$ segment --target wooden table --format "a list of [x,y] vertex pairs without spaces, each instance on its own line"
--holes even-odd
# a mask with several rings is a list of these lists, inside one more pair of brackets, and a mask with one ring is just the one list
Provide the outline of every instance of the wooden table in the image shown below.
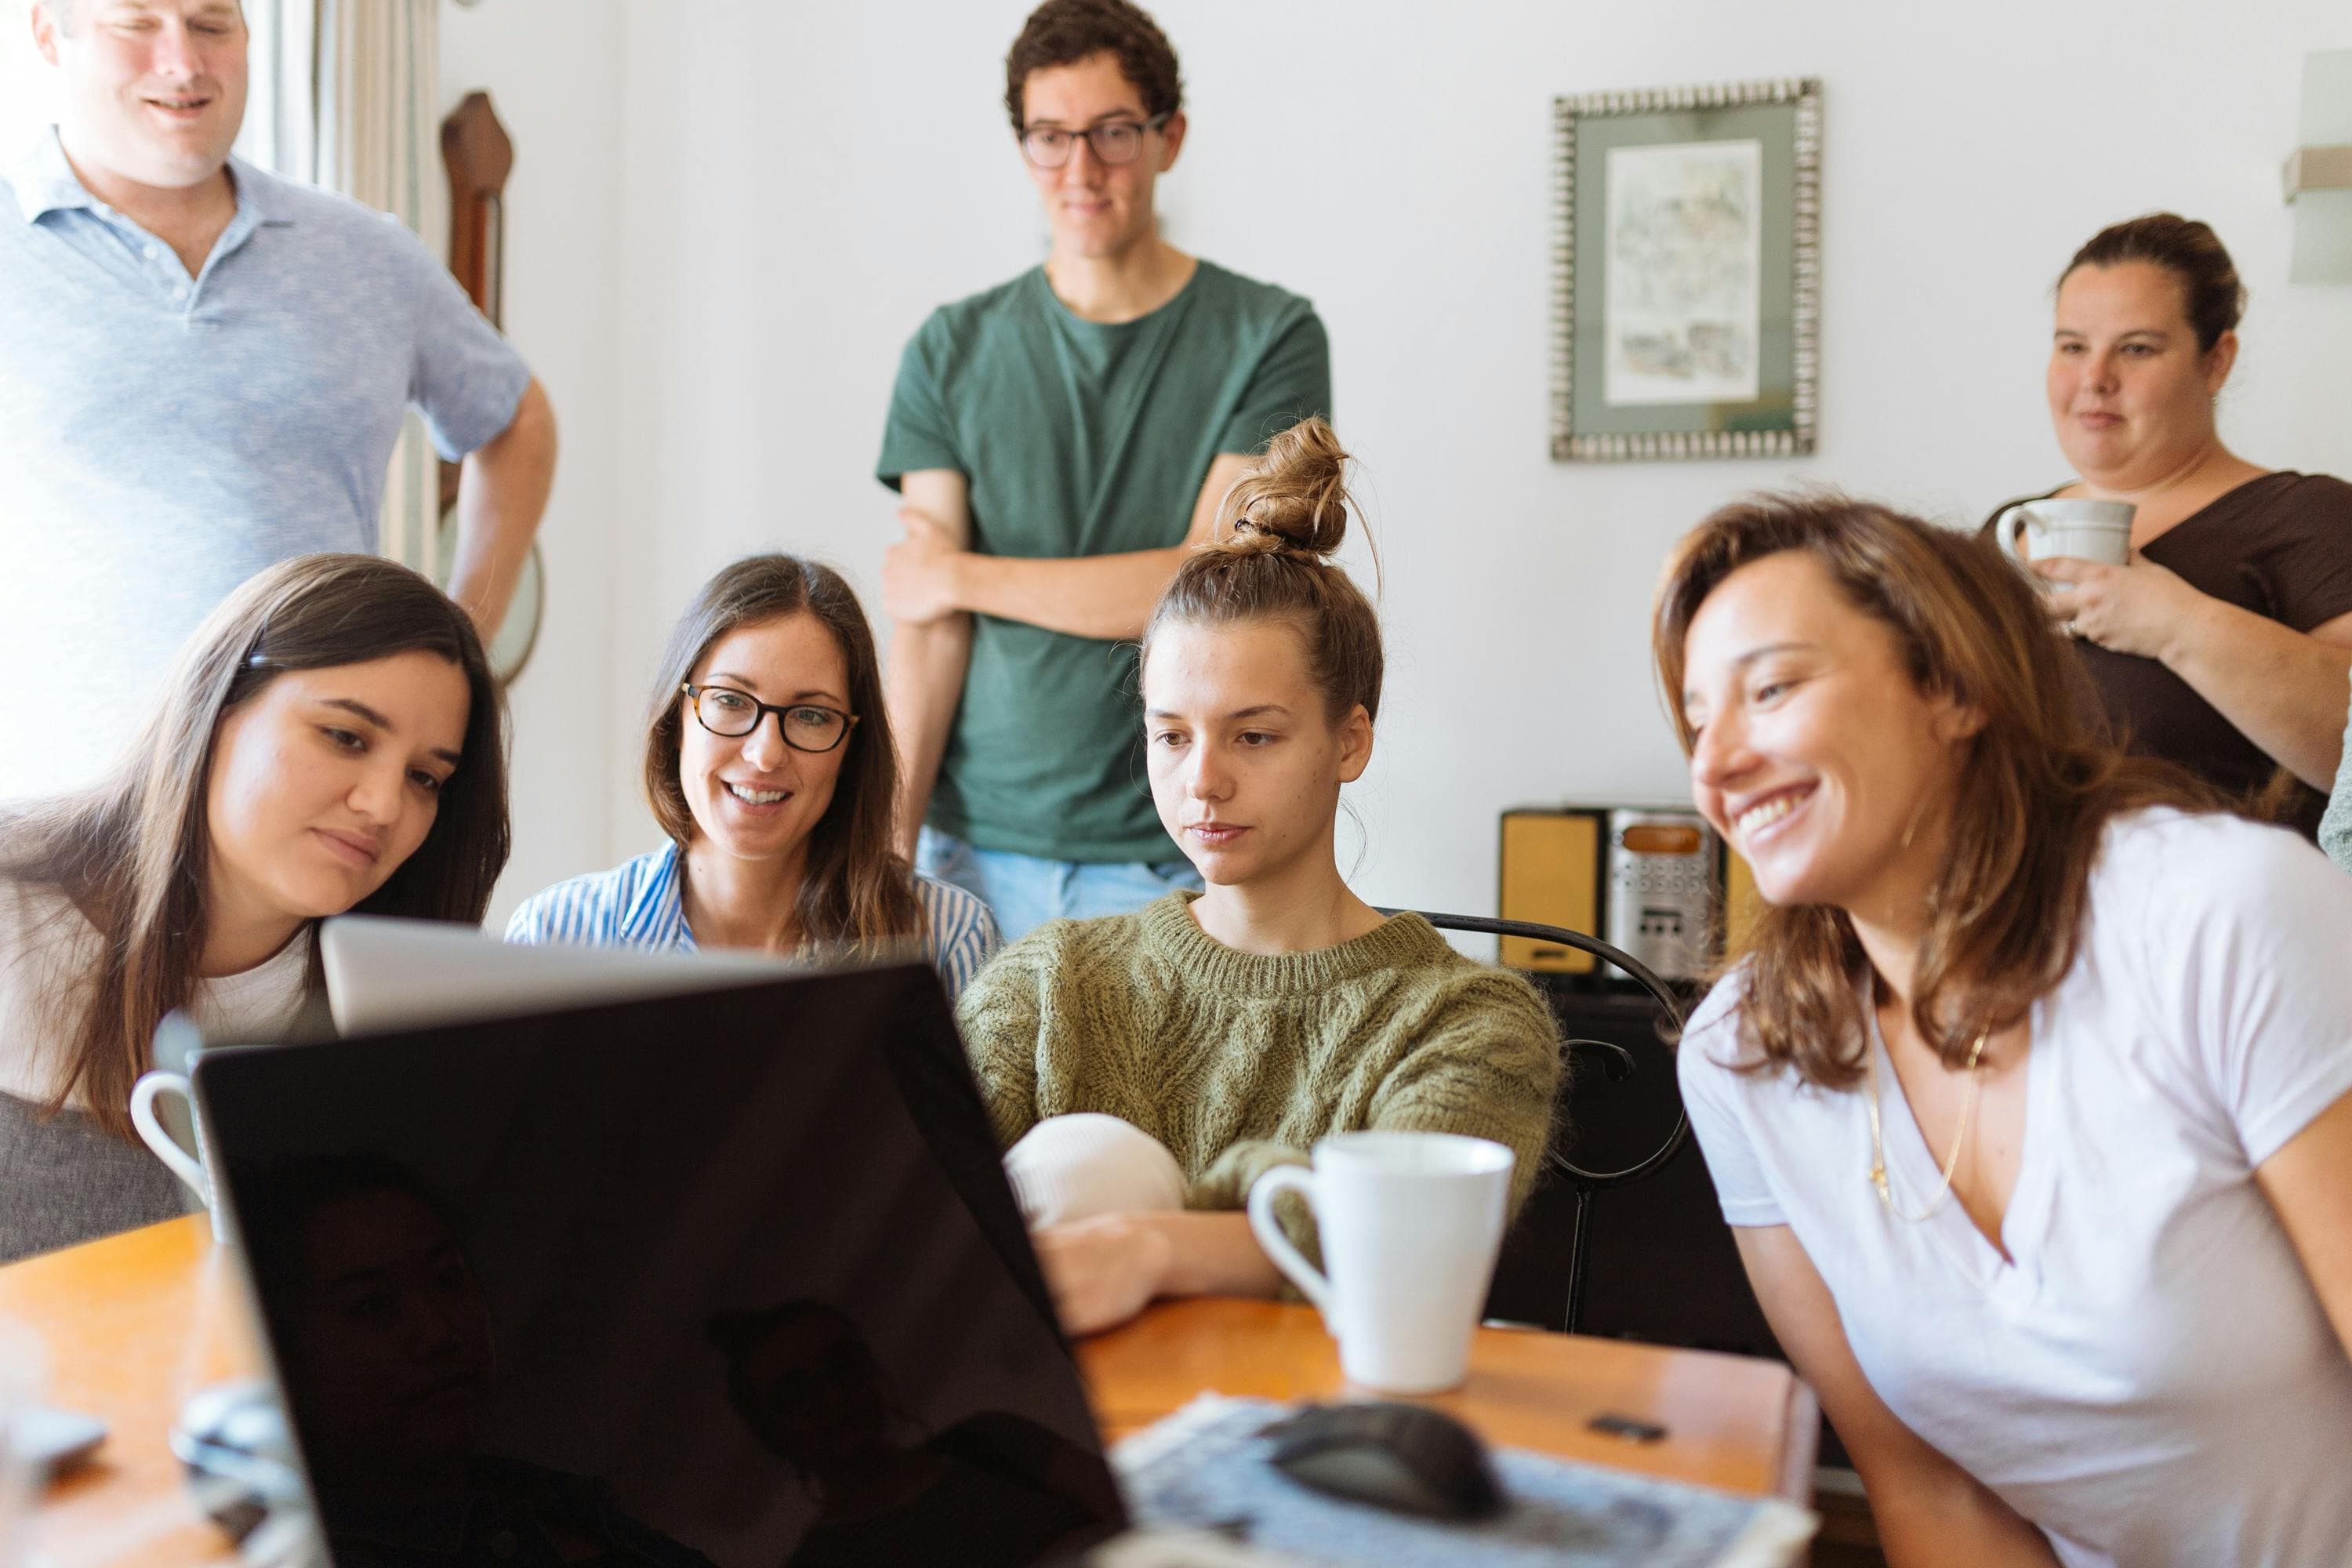
[[[104,1418],[111,1432],[97,1460],[48,1489],[37,1514],[37,1545],[56,1568],[235,1563],[234,1552],[189,1501],[165,1437],[180,1401],[201,1386],[252,1369],[258,1358],[232,1258],[212,1247],[204,1218],[175,1220],[0,1268],[0,1316],[30,1326],[48,1347],[50,1400]],[[1481,1330],[1465,1387],[1427,1401],[1465,1419],[1490,1441],[1743,1492],[1809,1501],[1818,1418],[1811,1393],[1779,1363],[1528,1331]],[[1204,1390],[1289,1400],[1345,1394],[1335,1348],[1312,1309],[1255,1300],[1201,1300],[1162,1304],[1125,1327],[1081,1342],[1077,1355],[1106,1436],[1118,1437],[1171,1413]],[[1609,1411],[1664,1426],[1667,1437],[1633,1446],[1588,1431],[1585,1422]]]

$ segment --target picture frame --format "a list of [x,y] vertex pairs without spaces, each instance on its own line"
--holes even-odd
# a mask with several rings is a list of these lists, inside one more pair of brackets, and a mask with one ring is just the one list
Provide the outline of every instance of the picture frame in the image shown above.
[[1551,457],[1565,461],[1783,457],[1813,453],[1817,437],[1822,85],[1816,78],[1788,79],[1564,96],[1554,100],[1557,165]]

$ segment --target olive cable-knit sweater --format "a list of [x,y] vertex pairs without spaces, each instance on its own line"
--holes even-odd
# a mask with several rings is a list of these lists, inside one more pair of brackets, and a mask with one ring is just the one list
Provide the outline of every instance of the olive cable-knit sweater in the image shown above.
[[1395,915],[1369,933],[1329,949],[1271,956],[1243,952],[1210,939],[1188,911],[1193,894],[1177,893],[1127,916],[1048,922],[1002,953],[964,992],[958,1018],[999,1140],[1007,1148],[1045,1117],[1088,1110],[1123,1119],[1166,1144],[1186,1174],[1188,1208],[1241,1209],[1257,1175],[1276,1163],[1305,1163],[1314,1142],[1330,1133],[1370,1128],[1450,1131],[1491,1139],[1514,1150],[1513,1213],[1533,1186],[1546,1149],[1562,1062],[1556,1029],[1547,1006],[1523,978],[1461,956],[1418,914]]

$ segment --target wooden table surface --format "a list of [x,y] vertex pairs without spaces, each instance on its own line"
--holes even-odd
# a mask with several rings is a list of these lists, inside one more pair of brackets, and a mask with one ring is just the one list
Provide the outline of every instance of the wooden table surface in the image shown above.
[[[213,1248],[205,1219],[194,1215],[0,1268],[0,1316],[30,1327],[47,1348],[49,1402],[103,1418],[110,1433],[97,1459],[48,1489],[36,1515],[36,1549],[52,1568],[235,1563],[234,1551],[190,1503],[165,1439],[180,1402],[196,1390],[259,1363],[233,1258]],[[1490,1441],[1743,1492],[1809,1501],[1818,1418],[1811,1393],[1780,1363],[1528,1331],[1480,1330],[1465,1387],[1425,1401],[1462,1417]],[[1161,1304],[1122,1329],[1080,1342],[1077,1355],[1106,1436],[1116,1439],[1169,1414],[1205,1391],[1286,1400],[1345,1395],[1334,1345],[1311,1308],[1260,1301],[1206,1299]],[[1587,1421],[1612,1411],[1666,1427],[1666,1438],[1636,1446],[1590,1432]]]

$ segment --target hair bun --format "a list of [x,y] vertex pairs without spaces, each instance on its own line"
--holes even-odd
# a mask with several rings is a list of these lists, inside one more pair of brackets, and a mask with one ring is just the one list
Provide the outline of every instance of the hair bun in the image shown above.
[[1255,471],[1234,486],[1225,502],[1234,521],[1223,547],[1238,553],[1254,553],[1287,548],[1326,558],[1336,552],[1345,537],[1349,500],[1343,474],[1349,458],[1329,425],[1319,416],[1310,416],[1273,437]]

